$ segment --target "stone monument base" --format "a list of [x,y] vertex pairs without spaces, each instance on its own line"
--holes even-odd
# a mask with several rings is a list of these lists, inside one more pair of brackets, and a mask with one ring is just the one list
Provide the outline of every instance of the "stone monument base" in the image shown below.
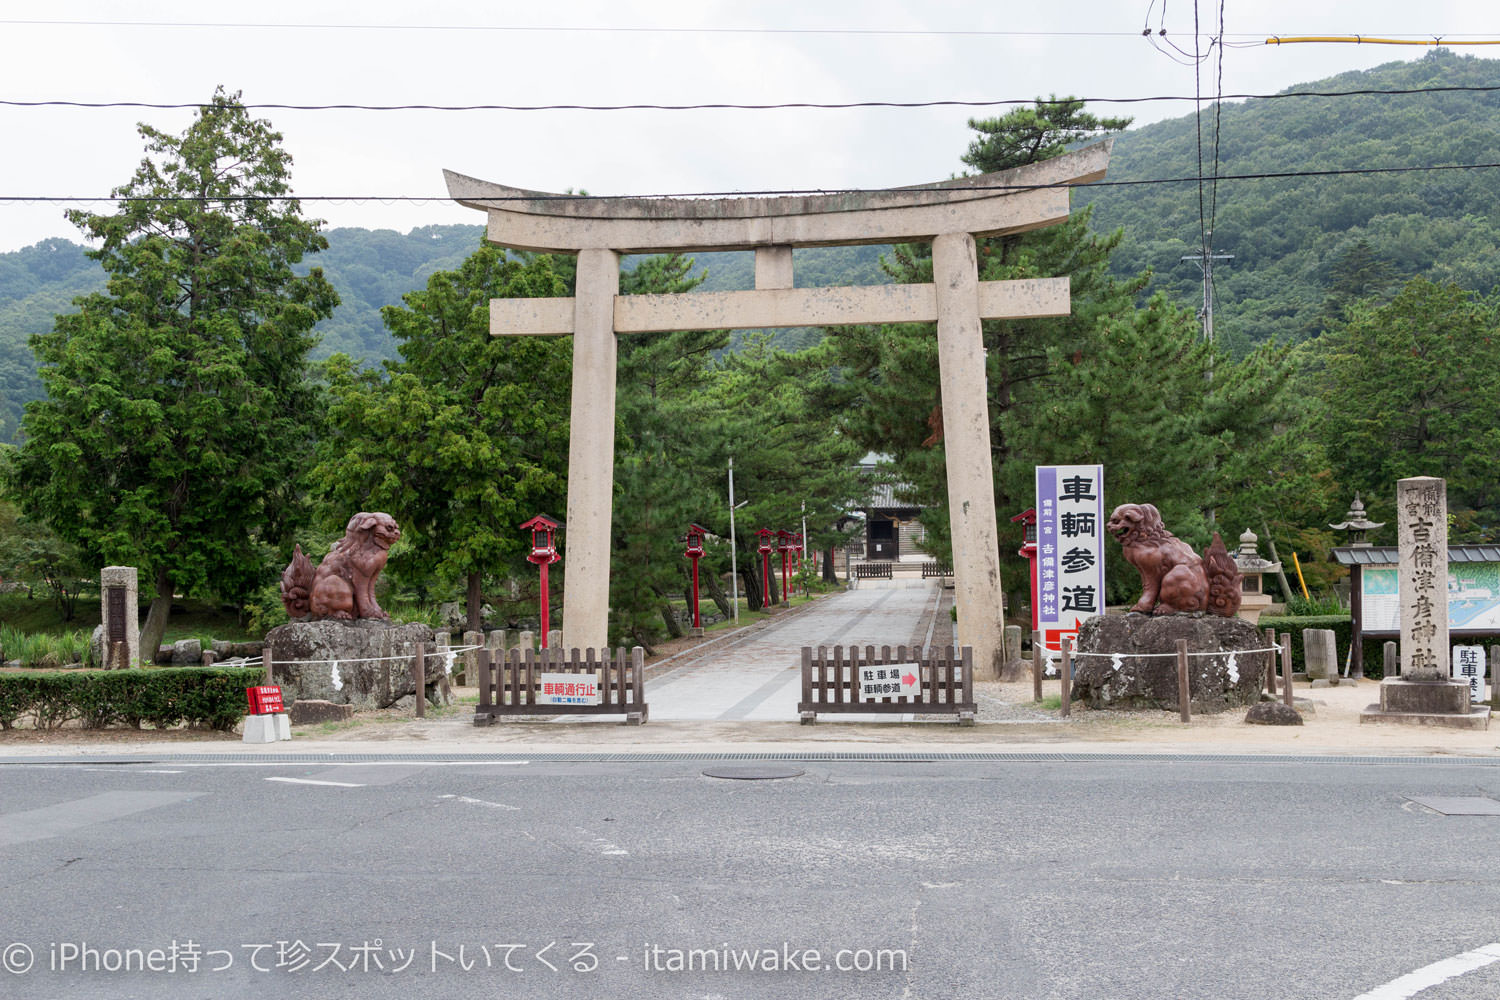
[[1240,619],[1201,614],[1149,615],[1132,613],[1091,618],[1080,627],[1074,664],[1073,697],[1087,701],[1092,708],[1116,707],[1178,709],[1178,669],[1175,644],[1180,638],[1188,641],[1191,706],[1194,711],[1211,713],[1257,703],[1270,654],[1247,652],[1265,648],[1266,640],[1253,625]]
[[1459,681],[1409,681],[1397,679],[1387,679],[1381,683],[1380,704],[1368,706],[1360,715],[1360,723],[1390,723],[1472,729],[1487,729],[1491,709],[1487,706],[1471,705],[1471,690],[1469,684]]
[[264,646],[271,652],[273,681],[281,686],[288,707],[305,698],[352,706],[356,710],[392,708],[401,698],[417,693],[413,674],[414,650],[418,642],[430,646],[425,662],[425,696],[434,704],[439,703],[444,659],[433,654],[433,630],[423,623],[400,624],[368,619],[355,621],[327,620],[289,623],[267,631]]

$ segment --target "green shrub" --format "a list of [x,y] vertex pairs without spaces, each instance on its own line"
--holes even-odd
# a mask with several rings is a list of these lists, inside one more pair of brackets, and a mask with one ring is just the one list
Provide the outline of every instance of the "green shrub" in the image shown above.
[[1335,616],[1347,617],[1350,611],[1335,594],[1324,592],[1305,598],[1296,594],[1286,600],[1286,617]]
[[33,715],[38,728],[57,728],[75,719],[92,728],[122,723],[163,729],[182,724],[227,731],[237,725],[246,710],[245,688],[259,684],[264,677],[262,667],[186,667],[105,671],[83,670],[0,675],[0,729],[10,729],[21,716]]
[[89,630],[75,630],[57,634],[39,633],[24,633],[10,626],[0,626],[0,658],[7,660],[18,660],[23,668],[55,669],[88,660],[91,634]]

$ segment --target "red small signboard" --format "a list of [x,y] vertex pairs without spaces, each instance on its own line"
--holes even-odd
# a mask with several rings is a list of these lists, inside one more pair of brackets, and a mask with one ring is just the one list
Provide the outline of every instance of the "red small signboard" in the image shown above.
[[280,714],[285,711],[280,686],[258,686],[246,688],[250,714],[254,715],[273,714]]

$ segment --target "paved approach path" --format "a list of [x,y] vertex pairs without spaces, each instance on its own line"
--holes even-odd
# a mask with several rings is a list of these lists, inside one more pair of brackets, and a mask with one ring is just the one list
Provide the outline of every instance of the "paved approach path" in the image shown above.
[[935,581],[894,589],[861,588],[820,600],[801,613],[680,666],[648,678],[647,689],[652,721],[685,720],[797,720],[800,696],[800,651],[803,646],[865,645],[914,645],[923,643],[943,595]]

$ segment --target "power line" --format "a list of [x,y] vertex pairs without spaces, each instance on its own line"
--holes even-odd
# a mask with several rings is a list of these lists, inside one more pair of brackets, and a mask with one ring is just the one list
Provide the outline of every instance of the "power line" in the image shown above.
[[[454,200],[450,196],[366,194],[258,196],[245,195],[200,199],[188,197],[147,196],[94,196],[0,195],[0,203],[83,203],[194,202],[202,200],[219,203],[260,202],[327,202],[448,203]],[[603,196],[599,195],[533,194],[509,196],[487,196],[481,201],[499,203],[530,201],[596,201],[610,199],[642,200],[667,198],[762,197],[911,193],[913,189],[909,187],[780,189],[668,193],[664,194]],[[1500,162],[1485,163],[1263,172],[1219,175],[1218,181],[1243,181],[1500,169]],[[1048,184],[982,185],[966,187],[964,191],[1022,191],[1075,187],[1083,191],[1094,188],[1125,187],[1196,183],[1202,179],[1194,174],[1180,177],[1121,180],[1103,180],[1080,186],[1062,182]]]
[[582,34],[586,33],[736,35],[814,35],[985,37],[1134,37],[1135,32],[990,30],[986,29],[919,29],[842,27],[820,28],[762,27],[556,25],[429,24],[305,22],[295,23],[252,22],[157,21],[89,19],[0,19],[0,25],[71,27],[309,30],[416,31],[481,31],[485,32]]
[[[923,101],[794,102],[759,104],[724,102],[689,104],[558,104],[536,105],[475,104],[457,105],[423,104],[380,105],[349,103],[301,104],[267,102],[237,104],[248,111],[275,110],[302,111],[445,111],[450,112],[495,111],[535,112],[542,111],[629,111],[776,110],[789,109],[842,110],[868,108],[918,109],[940,107],[986,107],[1068,103],[1030,98],[1003,99],[943,99]],[[1339,98],[1361,96],[1403,96],[1451,93],[1492,93],[1500,91],[1500,85],[1452,86],[1386,89],[1356,89],[1336,91],[1297,90],[1271,94],[1255,93],[1220,94],[1217,100],[1276,100],[1298,98]],[[213,107],[209,102],[87,101],[53,99],[29,101],[0,98],[0,107],[33,108],[58,107],[88,109],[109,109],[186,110]],[[1202,97],[1194,95],[1154,95],[1137,97],[1078,97],[1068,99],[1089,104],[1129,104],[1163,102],[1196,102]]]
[[[1044,31],[989,29],[930,29],[835,27],[815,28],[738,26],[544,25],[518,25],[458,23],[393,23],[202,21],[32,18],[0,18],[0,25],[54,27],[316,30],[405,31],[444,31],[575,34],[596,33],[642,34],[858,35],[984,37],[1136,37],[1139,33],[1127,31]],[[1388,33],[1380,37],[1359,35],[1337,36],[1269,36],[1264,32],[1235,32],[1230,37],[1254,40],[1254,44],[1279,44],[1308,41],[1357,41],[1388,44],[1495,44],[1491,42],[1465,42],[1456,40],[1476,37],[1473,33]]]

